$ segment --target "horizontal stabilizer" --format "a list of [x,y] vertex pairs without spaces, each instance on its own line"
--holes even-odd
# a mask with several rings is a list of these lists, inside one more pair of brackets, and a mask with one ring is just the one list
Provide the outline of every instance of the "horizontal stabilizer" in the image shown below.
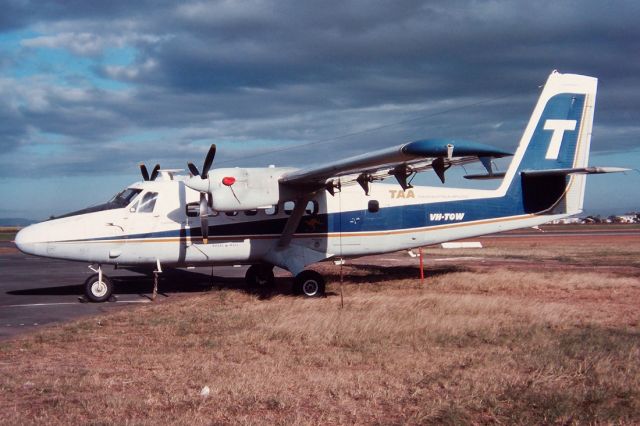
[[530,177],[535,176],[557,176],[573,174],[595,174],[614,173],[630,171],[631,169],[616,167],[604,167],[590,166],[592,167],[572,168],[537,170],[525,170],[520,173]]
[[486,180],[497,179],[501,179],[505,176],[505,172],[498,172],[500,173],[487,174],[483,174],[465,175],[464,177],[465,179],[476,180]]

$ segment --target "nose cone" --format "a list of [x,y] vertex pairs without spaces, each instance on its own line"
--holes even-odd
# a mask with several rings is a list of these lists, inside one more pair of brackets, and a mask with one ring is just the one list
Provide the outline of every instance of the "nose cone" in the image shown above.
[[38,225],[32,225],[23,229],[18,232],[15,238],[15,243],[19,250],[27,254],[35,254],[38,235],[37,230]]

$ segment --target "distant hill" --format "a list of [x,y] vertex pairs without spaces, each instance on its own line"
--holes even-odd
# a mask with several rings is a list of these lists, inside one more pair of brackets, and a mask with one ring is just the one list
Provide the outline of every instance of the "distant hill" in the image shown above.
[[37,221],[29,219],[19,218],[0,218],[0,226],[12,226],[23,227],[37,222]]

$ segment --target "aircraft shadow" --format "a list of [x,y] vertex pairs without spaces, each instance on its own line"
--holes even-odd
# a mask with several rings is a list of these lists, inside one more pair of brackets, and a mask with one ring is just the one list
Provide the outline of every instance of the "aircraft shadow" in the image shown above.
[[[161,276],[158,288],[159,294],[184,293],[195,293],[225,289],[241,291],[257,295],[261,299],[268,299],[275,296],[296,296],[292,289],[292,279],[288,277],[276,277],[274,287],[270,289],[256,289],[247,287],[243,278],[232,278],[179,269],[171,269],[164,272]],[[385,266],[364,264],[352,264],[347,267],[364,273],[362,274],[349,274],[347,270],[344,276],[345,282],[361,285],[374,284],[382,284],[389,281],[401,279],[419,279],[419,268],[411,266]],[[114,284],[114,295],[127,295],[136,294],[148,298],[153,288],[153,277],[140,275],[109,276]],[[71,295],[80,296],[84,294],[84,285],[66,285],[26,289],[8,291],[7,294],[19,296],[67,296]],[[425,271],[426,278],[458,272],[469,271],[467,267],[446,265],[441,267],[432,267]],[[324,272],[327,282],[338,282],[340,278],[339,271]],[[333,296],[338,293],[327,292],[327,296]]]
[[[166,270],[161,274],[158,289],[159,294],[184,293],[193,293],[204,292],[216,289],[228,289],[254,293],[261,297],[269,297],[273,295],[292,295],[291,278],[276,278],[274,287],[267,294],[266,290],[248,288],[245,283],[244,278],[237,278],[225,277],[197,272],[175,269]],[[137,275],[121,275],[115,276],[109,275],[114,285],[114,295],[127,295],[136,294],[148,298],[153,289],[153,276]],[[84,285],[74,285],[52,286],[8,291],[6,294],[18,296],[65,296],[73,295],[80,296],[84,294]],[[145,271],[134,270],[137,274]]]

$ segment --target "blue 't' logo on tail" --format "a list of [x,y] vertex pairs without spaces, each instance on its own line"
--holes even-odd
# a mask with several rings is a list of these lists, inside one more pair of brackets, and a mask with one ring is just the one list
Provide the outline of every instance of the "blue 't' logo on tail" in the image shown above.
[[536,170],[562,168],[569,168],[573,166],[581,125],[585,99],[585,94],[558,94],[549,99],[533,134],[520,165],[519,170]]

